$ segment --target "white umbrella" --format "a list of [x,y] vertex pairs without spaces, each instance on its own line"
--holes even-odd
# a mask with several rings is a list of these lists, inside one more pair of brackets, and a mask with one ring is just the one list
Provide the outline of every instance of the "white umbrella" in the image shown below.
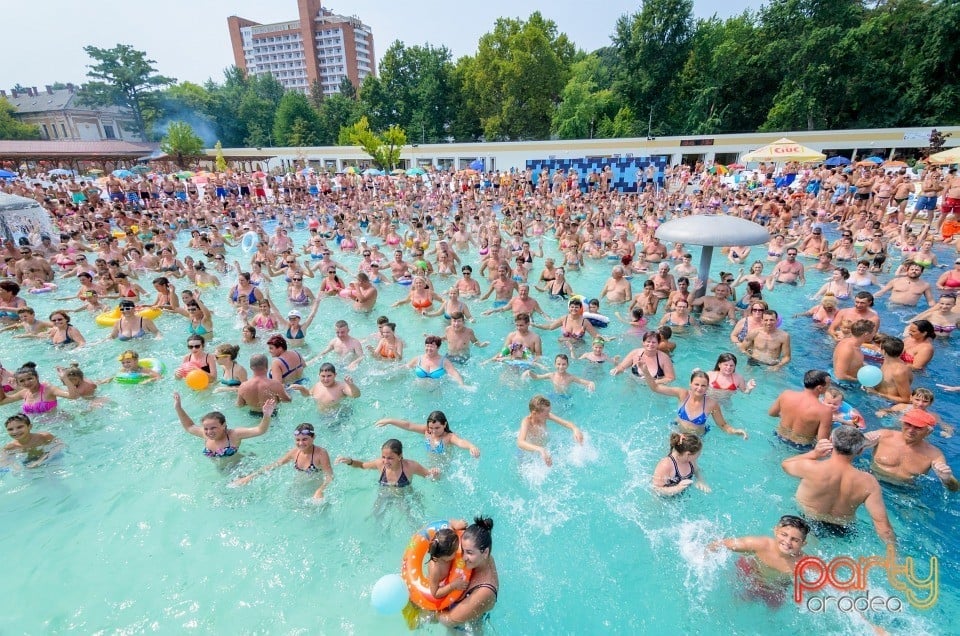
[[960,163],[960,146],[930,155],[927,160],[928,163],[940,165]]
[[775,142],[746,154],[741,157],[741,162],[767,161],[782,162],[790,161],[807,162],[816,162],[826,160],[826,155],[786,138],[781,138]]

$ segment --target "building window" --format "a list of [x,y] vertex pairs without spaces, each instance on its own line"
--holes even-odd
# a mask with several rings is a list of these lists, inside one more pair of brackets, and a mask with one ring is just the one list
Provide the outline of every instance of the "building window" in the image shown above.
[[61,123],[61,128],[64,138],[68,137],[67,130],[66,132],[65,124]]
[[104,135],[106,139],[116,139],[115,132],[113,126],[108,125],[104,125],[103,130],[104,128]]
[[47,125],[46,124],[42,124],[43,137],[47,139],[51,138],[50,137],[50,136]]
[[51,127],[53,133],[53,137],[56,139],[60,138],[59,137],[58,132],[56,126],[56,124],[52,124]]

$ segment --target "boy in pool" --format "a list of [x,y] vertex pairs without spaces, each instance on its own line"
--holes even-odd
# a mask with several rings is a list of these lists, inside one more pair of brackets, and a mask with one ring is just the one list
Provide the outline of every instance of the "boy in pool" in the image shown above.
[[911,395],[911,402],[908,404],[896,404],[890,407],[880,409],[875,413],[877,417],[883,417],[896,413],[901,415],[915,409],[926,412],[935,417],[937,422],[942,428],[940,435],[943,437],[951,437],[956,427],[943,421],[940,415],[928,410],[934,400],[934,396],[933,392],[925,388],[919,387],[914,389]]
[[826,405],[830,406],[833,412],[832,417],[832,421],[836,424],[854,426],[860,429],[865,429],[866,424],[864,419],[857,409],[844,402],[845,393],[835,386],[828,386],[821,397],[821,402]]
[[0,466],[5,466],[11,462],[13,456],[21,453],[25,455],[22,461],[24,467],[31,468],[39,466],[51,459],[63,446],[62,442],[51,433],[47,432],[32,433],[32,424],[28,416],[21,414],[15,414],[6,419],[5,425],[6,431],[13,441],[4,446],[2,457],[0,457]]
[[546,427],[547,421],[552,421],[571,430],[574,440],[579,444],[583,444],[583,435],[579,428],[573,423],[558,417],[550,411],[551,401],[542,395],[536,395],[529,401],[529,415],[522,419],[517,438],[517,445],[521,450],[539,453],[547,466],[552,466],[552,458],[548,450],[543,445],[546,441],[547,434]]
[[550,379],[557,394],[565,396],[570,385],[576,383],[584,386],[591,392],[595,390],[595,383],[573,375],[568,372],[569,364],[569,357],[565,354],[558,354],[555,358],[555,371],[543,374],[536,374],[529,370],[525,371],[523,375],[528,378],[536,380]]
[[792,582],[797,562],[804,556],[802,550],[807,538],[810,528],[805,519],[792,515],[783,515],[773,529],[773,537],[755,536],[722,539],[709,544],[707,549],[711,551],[723,547],[735,552],[750,554],[753,558],[741,557],[737,562],[738,574],[745,582],[744,596],[750,600],[762,601],[772,608],[777,608],[784,602],[787,590]]
[[601,364],[607,362],[611,362],[617,365],[620,361],[620,356],[618,355],[611,358],[604,352],[605,341],[602,339],[594,339],[592,343],[592,348],[590,352],[587,352],[581,355],[578,359],[587,361],[596,364]]
[[[118,358],[121,364],[121,368],[117,376],[134,379],[138,379],[139,383],[143,383],[157,380],[161,377],[159,373],[153,369],[139,366],[139,354],[132,350],[125,350]],[[142,377],[146,379],[139,380]]]

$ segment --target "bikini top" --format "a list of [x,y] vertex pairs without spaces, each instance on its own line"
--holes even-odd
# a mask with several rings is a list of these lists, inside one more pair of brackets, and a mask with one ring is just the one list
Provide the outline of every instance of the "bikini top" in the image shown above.
[[686,398],[679,408],[678,407],[677,415],[680,419],[699,427],[705,426],[707,419],[707,413],[705,410],[705,402],[704,405],[704,409],[698,417],[691,418],[685,408],[688,401],[689,401],[690,395],[688,394]]
[[667,480],[664,486],[674,486],[678,485],[683,481],[693,478],[695,471],[692,461],[690,464],[690,471],[687,475],[683,475],[680,473],[678,464],[676,460],[672,455],[666,456],[671,460],[674,470],[674,475]]
[[38,392],[38,401],[31,403],[22,403],[22,412],[27,415],[34,415],[46,413],[56,408],[57,404],[56,396],[53,396],[51,400],[44,399],[44,393],[46,388],[46,384],[40,384]]
[[234,455],[238,452],[238,448],[232,445],[229,439],[229,435],[226,433],[227,441],[227,446],[220,449],[212,450],[208,448],[204,448],[203,453],[201,453],[205,456],[214,458],[229,457]]
[[297,457],[296,457],[293,465],[294,469],[300,472],[313,473],[321,472],[315,465],[313,457],[315,452],[311,451],[310,458],[310,462],[309,466],[305,469],[301,469],[298,464],[299,457],[301,453],[298,451]]
[[379,480],[379,485],[383,486],[398,487],[405,487],[410,486],[410,482],[403,469],[401,463],[401,472],[396,482],[391,484],[388,480],[386,475],[385,468],[382,471]]
[[446,374],[442,359],[440,365],[435,369],[431,371],[427,371],[421,367],[420,359],[418,359],[417,365],[414,369],[414,373],[418,378],[427,379],[440,379]]

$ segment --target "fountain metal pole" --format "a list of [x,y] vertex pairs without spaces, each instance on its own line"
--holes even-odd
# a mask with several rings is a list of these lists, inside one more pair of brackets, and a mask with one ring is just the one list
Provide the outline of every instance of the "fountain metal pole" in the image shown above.
[[713,246],[703,245],[702,249],[698,271],[698,276],[703,286],[697,286],[694,290],[694,298],[702,297],[706,294],[707,282],[709,279],[709,272],[711,264],[713,250]]

